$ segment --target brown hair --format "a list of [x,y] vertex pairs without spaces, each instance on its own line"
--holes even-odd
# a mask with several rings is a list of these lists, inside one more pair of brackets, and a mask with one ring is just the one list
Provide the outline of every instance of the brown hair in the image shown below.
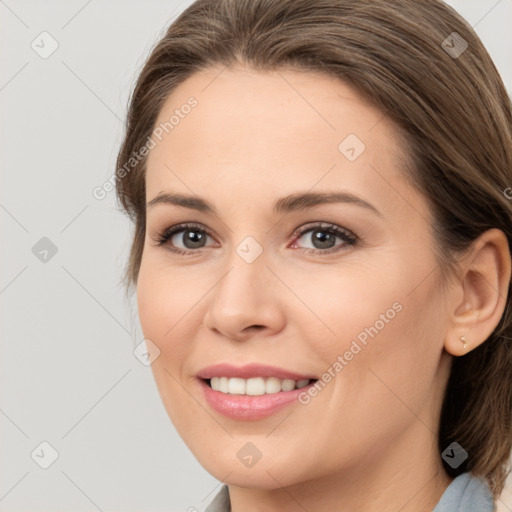
[[[483,44],[468,23],[450,7],[437,0],[213,0],[198,0],[186,9],[172,24],[153,50],[141,72],[130,100],[125,137],[117,159],[118,172],[151,135],[162,104],[175,87],[196,72],[211,66],[249,66],[257,70],[292,69],[323,72],[345,81],[390,118],[405,141],[404,175],[426,196],[433,215],[434,248],[444,275],[454,277],[457,269],[457,256],[463,253],[480,234],[493,227],[502,229],[512,247],[512,194],[505,193],[512,185],[512,105],[498,72]],[[453,477],[467,471],[487,479],[497,499],[501,493],[508,473],[512,446],[512,304],[509,290],[505,311],[497,327],[485,342],[462,357],[454,358],[440,418],[439,445],[440,453],[454,440],[468,452],[468,459],[455,470],[445,464],[446,471]],[[135,225],[130,257],[124,277],[128,287],[137,283],[145,235],[145,158],[141,158],[130,172],[116,173],[117,197]]]

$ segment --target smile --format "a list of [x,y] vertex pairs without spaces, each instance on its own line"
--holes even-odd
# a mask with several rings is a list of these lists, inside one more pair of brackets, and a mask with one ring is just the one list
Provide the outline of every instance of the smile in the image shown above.
[[[292,381],[295,388],[287,391],[281,390],[276,392],[257,395],[224,392],[213,389],[208,381],[204,379],[197,380],[202,391],[206,404],[216,412],[224,416],[237,420],[257,420],[265,418],[274,414],[286,407],[294,403],[299,404],[299,395],[307,391],[310,387],[315,385],[317,379],[311,379],[301,388],[297,388],[295,381]],[[235,381],[235,386],[240,386],[240,392],[242,384],[245,386],[245,379],[241,379],[242,383],[237,383],[238,377]]]
[[213,377],[207,381],[208,385],[214,390],[225,394],[236,395],[241,395],[260,396],[266,394],[274,394],[302,388],[308,385],[312,379],[292,380],[294,379],[280,379],[276,377],[262,378],[264,377],[255,377],[247,379],[234,377],[225,377]]

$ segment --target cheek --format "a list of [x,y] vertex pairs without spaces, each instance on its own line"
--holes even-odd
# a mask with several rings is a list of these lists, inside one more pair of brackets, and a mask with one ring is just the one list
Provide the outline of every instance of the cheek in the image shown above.
[[190,311],[191,305],[197,302],[197,298],[187,296],[191,294],[189,287],[179,279],[179,273],[166,271],[156,262],[152,262],[148,259],[141,264],[137,288],[137,298],[139,318],[144,338],[151,340],[160,349],[160,355],[150,364],[157,387],[170,416],[183,396],[178,383],[186,379],[184,365],[190,356],[191,344],[187,341],[191,338],[185,331],[194,311]]
[[[437,372],[443,348],[443,338],[446,325],[443,310],[443,297],[433,275],[419,286],[415,287],[414,280],[399,278],[396,273],[393,283],[383,284],[382,288],[375,286],[372,290],[373,300],[368,302],[361,312],[357,312],[353,307],[350,311],[353,319],[351,336],[347,340],[354,340],[362,349],[354,358],[359,362],[351,363],[354,379],[348,380],[353,392],[361,395],[362,402],[373,403],[378,416],[394,421],[400,417],[404,420],[411,414],[409,408],[415,411],[428,404],[431,399],[435,399]],[[395,417],[390,416],[389,411],[394,411]]]
[[[328,285],[321,284],[316,293],[309,294],[310,302],[331,332],[328,336],[315,336],[312,328],[309,338],[314,344],[314,352],[324,363],[326,372],[331,367],[331,373],[335,373],[333,403],[343,403],[347,397],[358,397],[358,403],[373,403],[377,409],[396,405],[397,399],[390,390],[399,390],[399,396],[412,405],[420,403],[426,397],[436,376],[436,371],[443,345],[443,333],[447,325],[443,313],[443,296],[433,274],[417,286],[418,276],[428,274],[410,264],[391,261],[379,269],[359,267],[342,273],[339,278],[331,279]],[[364,418],[370,411],[363,407],[360,412]],[[375,421],[372,417],[365,417],[366,421]]]
[[[367,289],[354,288],[350,300],[338,296],[335,307],[323,311],[336,332],[330,343],[324,342],[317,345],[322,354],[326,372],[330,367],[335,375],[325,389],[306,406],[324,417],[321,427],[306,413],[303,420],[306,425],[308,421],[321,433],[310,441],[311,454],[326,451],[325,439],[334,439],[342,431],[344,443],[330,445],[317,471],[322,472],[327,464],[333,468],[342,461],[356,460],[360,457],[381,450],[409,425],[418,423],[417,413],[423,423],[433,425],[438,389],[436,381],[440,354],[442,350],[442,323],[431,329],[440,309],[435,282],[426,283],[411,293],[412,287],[405,281],[394,280],[394,285],[367,282]],[[367,302],[361,302],[366,294]],[[336,360],[341,366],[334,367]],[[343,363],[337,357],[342,355]]]
[[327,363],[332,363],[338,355],[350,349],[354,340],[363,348],[369,346],[373,340],[386,338],[386,333],[390,331],[393,324],[400,323],[405,303],[409,301],[405,294],[411,290],[406,282],[400,282],[398,276],[394,275],[389,265],[378,266],[370,265],[362,266],[357,263],[345,265],[337,271],[328,267],[315,272],[314,279],[304,273],[300,279],[295,277],[294,288],[299,296],[307,298],[308,309],[314,314],[301,315],[305,318],[312,318],[306,322],[299,319],[300,329],[304,331],[302,338],[313,345],[316,356]]
[[[145,337],[150,339],[156,343],[162,351],[167,351],[166,340],[173,339],[173,345],[183,339],[182,332],[187,323],[189,313],[193,305],[199,301],[201,292],[187,276],[187,272],[174,270],[166,268],[160,257],[146,256],[141,263],[137,287],[137,298],[139,319]],[[176,336],[177,331],[181,334]]]
[[165,292],[166,288],[163,277],[155,268],[143,259],[140,269],[137,287],[137,296],[138,312],[141,325],[143,332],[145,338],[149,338],[161,348],[161,344],[156,342],[160,341],[165,331],[166,318],[170,309],[172,312],[172,295]]
[[137,299],[139,319],[144,337],[151,340],[160,349],[160,354],[151,365],[152,373],[164,406],[173,424],[180,430],[186,425],[193,423],[193,414],[198,414],[194,407],[190,407],[190,396],[184,390],[182,384],[184,380],[183,365],[189,356],[190,348],[187,335],[183,330],[187,323],[187,311],[197,300],[187,296],[186,289],[186,284],[176,277],[180,273],[165,271],[158,263],[148,258],[141,263],[137,287]]

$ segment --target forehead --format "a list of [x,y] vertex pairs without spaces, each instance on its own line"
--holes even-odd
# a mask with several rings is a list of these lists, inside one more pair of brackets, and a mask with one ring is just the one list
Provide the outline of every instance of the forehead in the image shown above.
[[224,135],[234,135],[236,129],[240,139],[245,135],[250,135],[253,145],[260,141],[264,144],[270,138],[278,141],[284,138],[288,144],[298,141],[339,137],[350,132],[357,132],[361,139],[379,123],[382,127],[372,135],[377,139],[384,129],[388,131],[391,127],[381,111],[372,106],[350,85],[334,77],[319,72],[292,70],[261,72],[245,68],[228,69],[213,67],[194,74],[176,87],[166,100],[159,114],[156,126],[165,124],[174,112],[179,114],[181,109],[189,110],[186,106],[192,96],[198,103],[188,114],[180,116],[179,123],[172,128],[175,141],[181,132],[185,137],[193,129],[196,137],[206,135],[217,144],[222,141]]
[[[223,191],[234,199],[234,193],[243,201],[256,201],[255,193],[268,192],[270,197],[314,187],[325,189],[341,187],[349,190],[384,196],[396,201],[397,191],[385,185],[386,181],[404,181],[399,164],[400,142],[392,124],[383,112],[366,102],[355,88],[333,77],[321,73],[292,70],[262,72],[246,69],[210,68],[193,75],[177,87],[167,99],[159,114],[155,128],[164,127],[148,158],[146,188],[148,198],[169,189],[185,193],[218,194]],[[413,191],[403,189],[406,196]]]

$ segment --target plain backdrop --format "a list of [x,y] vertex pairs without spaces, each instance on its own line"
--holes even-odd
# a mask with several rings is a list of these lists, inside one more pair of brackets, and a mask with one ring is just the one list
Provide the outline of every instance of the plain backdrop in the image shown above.
[[[128,96],[135,79],[148,53],[170,23],[191,1],[93,0],[52,1],[0,0],[0,43],[1,161],[0,212],[2,239],[0,278],[1,327],[0,412],[1,451],[0,464],[0,512],[70,511],[147,512],[201,510],[220,484],[200,466],[176,433],[162,405],[149,367],[143,366],[131,351],[142,339],[134,302],[126,302],[119,280],[129,249],[131,225],[117,209],[114,191],[99,201],[91,193],[114,173]],[[510,92],[512,83],[512,0],[461,0],[449,2],[473,25],[489,50]],[[505,491],[499,510],[512,510],[512,495]]]

